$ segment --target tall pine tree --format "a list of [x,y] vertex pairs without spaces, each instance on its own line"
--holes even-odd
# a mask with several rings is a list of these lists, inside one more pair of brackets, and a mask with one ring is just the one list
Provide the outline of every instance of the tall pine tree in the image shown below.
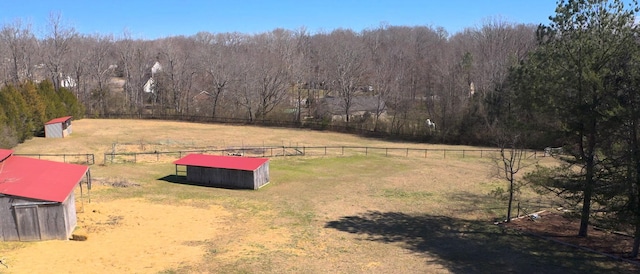
[[550,130],[556,130],[562,133],[562,142],[569,157],[563,157],[565,165],[560,173],[548,174],[543,186],[564,193],[572,193],[571,198],[579,198],[581,219],[578,236],[587,236],[592,205],[599,185],[605,181],[600,178],[599,166],[603,160],[601,151],[611,140],[611,131],[616,129],[616,110],[620,107],[617,98],[619,83],[607,80],[620,73],[618,62],[635,43],[634,37],[635,33],[634,21],[637,3],[627,7],[619,0],[570,0],[559,2],[555,15],[550,17],[551,22],[547,25],[541,25],[538,30],[538,39],[540,46],[516,72],[520,76],[514,86],[519,89],[516,93],[521,104],[536,103],[535,108],[529,110],[542,113],[536,117],[555,120],[548,123]]

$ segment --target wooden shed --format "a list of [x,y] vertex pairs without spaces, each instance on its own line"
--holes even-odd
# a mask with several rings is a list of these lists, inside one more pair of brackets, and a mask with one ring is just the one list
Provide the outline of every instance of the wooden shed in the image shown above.
[[221,156],[198,154],[190,154],[174,162],[176,166],[176,176],[180,171],[178,166],[186,166],[186,176],[187,181],[207,186],[249,189],[257,189],[269,183],[269,160],[265,158],[257,158],[230,156]]
[[64,117],[56,118],[49,121],[45,124],[45,138],[63,138],[71,134],[72,130],[71,122],[72,116],[66,116]]
[[88,166],[56,162],[12,155],[13,151],[0,149],[0,241],[34,241],[58,239],[63,240],[69,239],[77,224],[74,189],[85,179],[90,187],[90,175]]

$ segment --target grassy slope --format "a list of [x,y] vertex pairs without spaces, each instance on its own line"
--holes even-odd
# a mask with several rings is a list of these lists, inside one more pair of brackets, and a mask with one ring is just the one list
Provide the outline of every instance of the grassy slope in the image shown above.
[[[622,271],[624,266],[598,256],[562,247],[511,232],[502,231],[490,221],[504,213],[504,204],[486,194],[503,184],[490,177],[489,159],[472,158],[388,157],[377,155],[347,154],[342,156],[310,157],[276,157],[271,159],[271,183],[257,191],[228,190],[172,183],[162,179],[173,174],[175,170],[170,160],[152,163],[99,165],[92,166],[92,175],[97,178],[117,178],[142,185],[137,188],[96,187],[91,195],[94,199],[106,201],[140,196],[151,203],[187,204],[193,206],[220,205],[233,213],[233,218],[224,219],[232,229],[223,237],[212,238],[207,244],[207,252],[199,263],[165,271],[170,272],[310,272],[323,273],[384,272],[388,273],[411,272],[536,272],[545,273]],[[96,153],[98,163],[102,163],[101,154],[113,148],[112,143],[163,143],[172,149],[183,147],[216,147],[263,145],[290,145],[320,146],[329,145],[430,148],[446,148],[434,145],[385,142],[341,134],[300,130],[196,124],[159,121],[111,120],[81,120],[73,122],[74,132],[70,138],[54,140],[40,138],[31,140],[16,148],[17,153]],[[552,205],[540,202],[545,200],[525,191],[522,203],[531,210]],[[25,244],[0,244],[0,251],[6,252],[12,248],[21,248]]]

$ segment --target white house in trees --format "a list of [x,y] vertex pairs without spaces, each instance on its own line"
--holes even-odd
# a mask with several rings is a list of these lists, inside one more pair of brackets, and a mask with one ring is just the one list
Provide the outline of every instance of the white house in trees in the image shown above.
[[151,68],[151,74],[149,78],[143,87],[143,91],[147,93],[154,93],[155,85],[155,81],[153,77],[157,72],[162,71],[162,67],[159,62],[156,61]]

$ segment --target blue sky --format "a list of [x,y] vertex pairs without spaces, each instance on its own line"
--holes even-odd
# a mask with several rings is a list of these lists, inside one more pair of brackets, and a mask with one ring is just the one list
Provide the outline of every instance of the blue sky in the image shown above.
[[557,0],[352,0],[280,0],[264,1],[250,0],[170,1],[166,0],[144,1],[100,0],[96,1],[68,0],[0,0],[0,23],[5,24],[20,20],[24,23],[30,23],[34,32],[40,34],[44,33],[49,15],[53,13],[60,14],[65,26],[73,27],[79,32],[85,34],[112,34],[118,37],[126,30],[135,38],[152,39],[177,35],[189,36],[201,31],[207,31],[212,33],[233,32],[252,34],[270,31],[276,28],[295,30],[304,27],[312,33],[342,28],[357,31],[377,27],[382,24],[411,26],[422,25],[445,28],[451,35],[468,27],[479,27],[487,20],[498,18],[503,21],[517,23],[547,24],[549,16],[554,14]]

